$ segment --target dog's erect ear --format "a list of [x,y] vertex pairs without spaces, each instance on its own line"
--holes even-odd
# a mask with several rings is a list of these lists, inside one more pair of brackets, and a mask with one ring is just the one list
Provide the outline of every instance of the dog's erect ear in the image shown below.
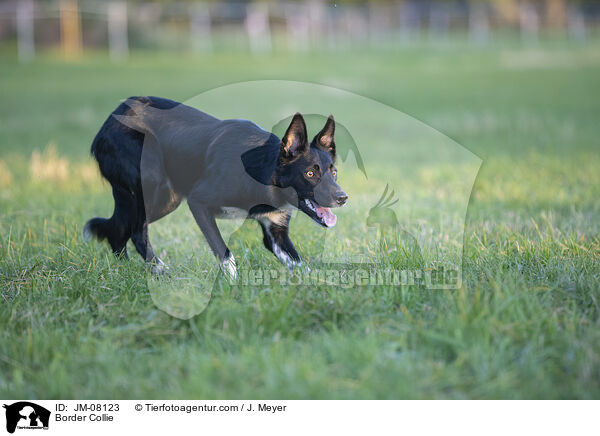
[[307,132],[305,122],[301,114],[296,112],[281,142],[281,149],[282,157],[289,160],[294,158],[304,153],[308,149]]
[[316,135],[313,141],[313,145],[322,149],[326,151],[330,154],[333,161],[335,161],[336,155],[336,149],[334,137],[335,133],[335,121],[333,115],[330,115],[327,120],[325,125],[321,131]]

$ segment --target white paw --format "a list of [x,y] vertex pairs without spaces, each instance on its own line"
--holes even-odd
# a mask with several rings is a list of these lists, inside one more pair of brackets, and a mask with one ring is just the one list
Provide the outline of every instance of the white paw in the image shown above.
[[237,278],[237,268],[235,260],[232,254],[228,254],[230,255],[224,259],[221,263],[221,268],[224,274],[230,282],[234,282]]
[[167,266],[161,259],[157,258],[152,262],[151,273],[154,275],[161,275],[168,274],[170,270],[168,266]]
[[311,272],[311,268],[306,264],[301,261],[296,264],[296,268],[297,268],[301,271],[310,273]]

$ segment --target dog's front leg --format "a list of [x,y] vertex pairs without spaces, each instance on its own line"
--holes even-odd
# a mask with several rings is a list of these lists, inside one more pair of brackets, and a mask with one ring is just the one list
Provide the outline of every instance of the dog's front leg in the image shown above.
[[285,223],[276,223],[269,219],[263,219],[258,220],[263,231],[263,242],[266,248],[272,252],[282,264],[286,265],[290,270],[297,266],[300,266],[302,263],[301,259],[289,237],[289,228],[287,225],[289,217]]
[[197,223],[205,237],[212,251],[217,258],[224,273],[231,281],[237,279],[237,267],[233,256],[223,240],[216,223],[214,214],[210,212],[208,208],[203,204],[191,197],[188,200],[188,204]]

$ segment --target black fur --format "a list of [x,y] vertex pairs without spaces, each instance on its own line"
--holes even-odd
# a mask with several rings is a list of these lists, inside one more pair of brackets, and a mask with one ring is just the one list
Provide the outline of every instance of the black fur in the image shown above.
[[98,162],[101,174],[111,183],[115,205],[111,218],[92,218],[85,226],[86,235],[108,240],[115,255],[127,257],[126,245],[130,238],[145,262],[165,266],[156,256],[148,239],[148,225],[176,209],[185,196],[198,225],[218,259],[235,273],[232,257],[216,226],[215,218],[226,218],[229,210],[241,211],[247,218],[256,219],[261,225],[265,247],[274,253],[280,261],[291,267],[300,262],[300,257],[289,238],[290,207],[298,207],[322,226],[335,225],[335,217],[328,208],[343,205],[348,197],[336,183],[334,131],[335,125],[332,116],[309,145],[304,120],[300,114],[295,114],[282,140],[247,120],[220,120],[190,107],[170,100],[154,97],[132,97],[117,107],[105,122],[92,143],[91,152]]

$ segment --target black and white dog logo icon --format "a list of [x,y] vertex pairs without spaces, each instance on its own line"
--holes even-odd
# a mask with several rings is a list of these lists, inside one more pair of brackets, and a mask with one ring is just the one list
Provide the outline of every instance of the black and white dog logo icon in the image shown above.
[[6,428],[9,433],[14,433],[17,428],[22,429],[48,429],[50,416],[51,412],[45,408],[31,402],[17,402],[10,405],[2,405],[6,410]]

